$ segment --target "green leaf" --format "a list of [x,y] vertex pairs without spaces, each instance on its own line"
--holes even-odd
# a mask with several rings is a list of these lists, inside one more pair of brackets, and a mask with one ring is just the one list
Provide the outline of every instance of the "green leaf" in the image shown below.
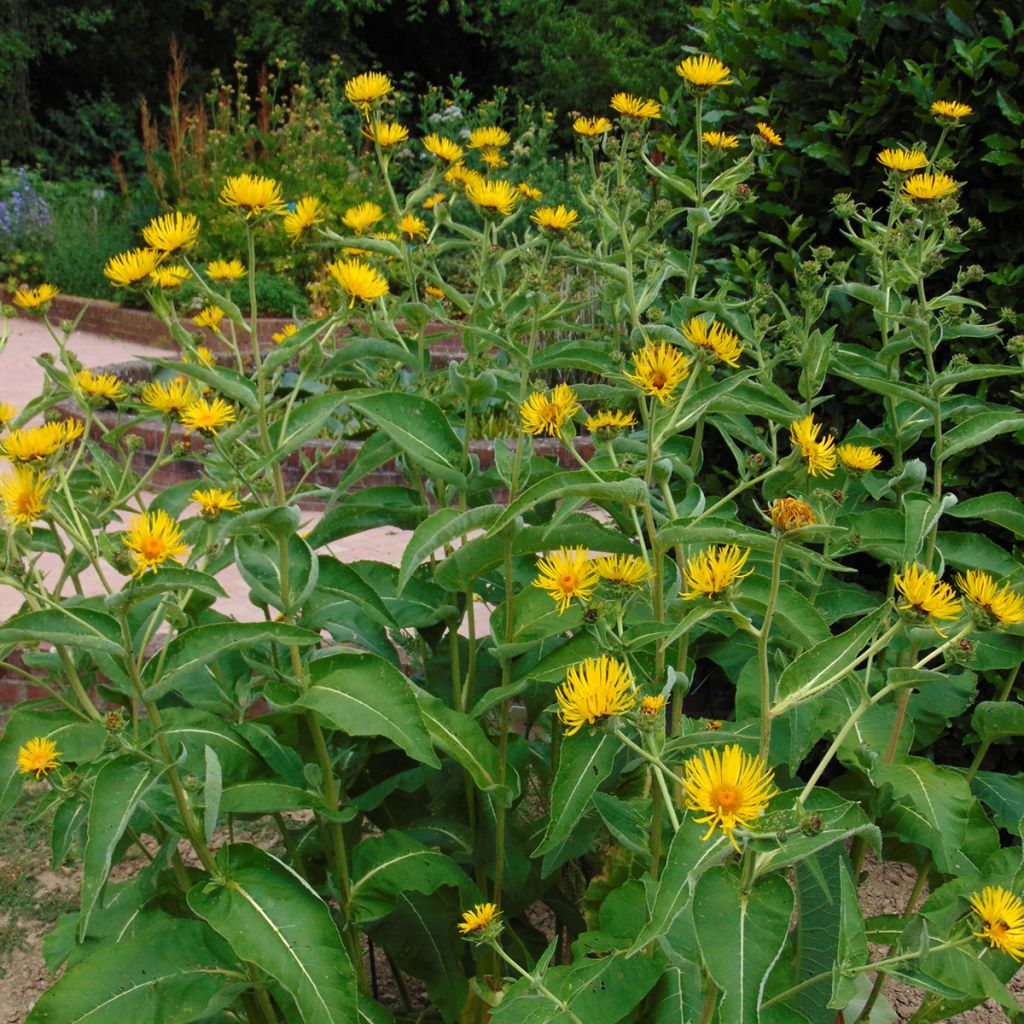
[[250,411],[255,411],[258,406],[258,392],[255,384],[246,377],[233,370],[223,366],[211,367],[199,362],[150,358],[148,361],[171,372],[174,376],[183,375],[198,381],[202,384],[211,388],[221,396],[237,402]]
[[340,392],[329,392],[305,398],[291,407],[287,420],[283,418],[273,423],[269,428],[271,456],[260,464],[267,465],[272,461],[284,459],[287,455],[301,447],[305,442],[317,436],[340,405],[345,402],[345,394]]
[[1024,537],[1024,503],[1008,492],[1002,491],[987,494],[962,501],[948,510],[946,514],[955,518],[980,519],[1002,527],[1011,531],[1019,537]]
[[216,856],[224,878],[194,885],[187,895],[189,907],[226,939],[238,957],[274,977],[295,1001],[304,1024],[351,1024],[356,1018],[356,976],[329,909],[312,888],[277,858],[250,844],[234,844],[223,847]]
[[937,455],[936,446],[932,447],[932,458],[939,462],[943,462],[964,451],[979,447],[1001,434],[1018,430],[1024,428],[1024,414],[1013,414],[1006,412],[981,412],[970,417],[944,433],[941,456]]
[[391,485],[365,488],[344,496],[337,505],[330,509],[310,531],[306,538],[314,550],[339,539],[380,526],[390,525],[403,529],[413,529],[429,514],[429,510],[418,493],[411,488]]
[[723,994],[719,1010],[721,1018],[733,1024],[757,1024],[764,985],[768,974],[783,949],[788,932],[794,903],[793,891],[783,877],[774,875],[761,878],[747,894],[743,892],[738,874],[724,867],[713,867],[698,880],[694,893],[694,922],[698,943],[709,973]]
[[203,572],[171,565],[165,565],[137,579],[132,580],[120,593],[111,595],[105,599],[106,606],[115,610],[118,606],[134,604],[165,593],[176,593],[189,590],[213,599],[223,598],[227,596],[223,588],[213,577]]
[[204,750],[205,768],[203,797],[204,809],[204,834],[208,843],[212,841],[216,828],[223,789],[223,782],[221,766],[216,753],[210,746],[205,746]]
[[[282,581],[281,570],[283,559],[281,547],[277,542],[254,536],[237,537],[234,543],[235,563],[241,576],[250,588],[255,601],[283,611],[301,607],[317,583],[319,567],[317,557],[304,539],[293,534],[284,542],[287,547],[287,579]],[[288,608],[283,604],[282,591],[286,586],[288,597]]]
[[999,545],[979,533],[956,533],[943,531],[938,534],[937,543],[943,557],[949,566],[960,569],[979,569],[998,577],[1015,575],[1020,569],[1020,565],[1015,558]]
[[418,566],[443,546],[473,530],[485,529],[491,525],[502,509],[497,505],[485,505],[463,512],[453,509],[440,509],[417,527],[404,550],[397,586],[398,592],[402,591]]
[[25,612],[11,617],[0,628],[0,645],[36,644],[43,641],[57,645],[65,645],[73,648],[116,655],[124,655],[120,628],[116,619],[106,613],[87,608],[62,606],[58,609]]
[[975,707],[971,720],[971,726],[983,742],[991,742],[1017,736],[1024,736],[1024,705],[1014,701],[999,702],[995,701],[983,701]]
[[1024,808],[1024,772],[1011,775],[995,772],[978,772],[971,783],[972,792],[992,813],[992,819],[996,825],[1014,835],[1021,836],[1022,828],[1021,808]]
[[608,732],[587,729],[565,739],[562,745],[557,772],[551,789],[551,816],[543,838],[533,855],[540,856],[555,848],[566,839],[587,810],[592,797],[600,785],[611,773],[620,745],[619,740]]
[[352,736],[385,736],[414,759],[435,767],[439,764],[431,745],[431,739],[410,683],[405,676],[382,658],[368,653],[342,651],[334,654],[329,661],[330,672],[319,669],[314,676],[314,684],[303,693],[296,706],[312,709],[333,728]]
[[844,856],[840,856],[840,919],[836,963],[833,969],[832,995],[827,1007],[842,1010],[856,996],[856,986],[851,976],[843,972],[867,964],[870,955],[863,912],[860,907],[857,890]]
[[617,841],[632,852],[644,863],[649,863],[651,858],[648,846],[651,801],[637,798],[628,801],[600,791],[595,791],[592,796],[593,803],[605,826]]
[[270,781],[251,781],[224,788],[221,798],[220,809],[225,813],[258,814],[271,814],[279,812],[312,809],[325,812],[326,806],[322,798],[315,794],[303,789],[283,783]]

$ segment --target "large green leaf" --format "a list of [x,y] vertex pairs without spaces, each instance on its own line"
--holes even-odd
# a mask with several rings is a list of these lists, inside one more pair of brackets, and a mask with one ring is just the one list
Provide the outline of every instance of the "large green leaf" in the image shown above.
[[220,808],[223,813],[265,814],[306,809],[312,809],[322,812],[327,810],[324,800],[319,796],[304,789],[280,782],[257,780],[226,787],[221,794]]
[[[1007,412],[979,412],[943,433],[942,451],[938,461],[944,461],[962,452],[980,447],[998,435],[1012,431],[1024,429],[1024,414],[1015,414]],[[938,458],[934,444],[931,452],[933,459]]]
[[464,511],[449,509],[440,509],[417,527],[407,544],[403,554],[397,588],[399,593],[404,589],[416,568],[440,548],[471,531],[490,527],[501,510],[501,505],[486,505]]
[[235,844],[222,847],[216,858],[224,878],[194,885],[188,894],[189,907],[225,938],[240,959],[253,964],[277,980],[295,1001],[304,1024],[352,1024],[357,1015],[355,973],[329,909],[312,888],[277,858],[250,844]]
[[[317,584],[319,566],[317,557],[306,541],[294,534],[285,540],[287,555],[287,578],[283,578],[281,573],[283,560],[281,548],[277,542],[254,536],[237,537],[234,543],[235,563],[243,579],[250,588],[255,601],[283,611],[299,608]],[[287,588],[288,608],[284,604],[282,594],[283,588]]]
[[1014,835],[1021,836],[1021,812],[1024,807],[1024,772],[1011,775],[998,772],[978,772],[971,784],[972,791],[978,798],[992,813],[992,817],[996,825]]
[[342,538],[381,526],[390,525],[403,529],[414,529],[430,512],[421,495],[411,488],[393,485],[366,488],[344,496],[333,508],[329,509],[305,538],[314,549]]
[[946,514],[955,518],[980,519],[1002,527],[1011,531],[1019,537],[1024,537],[1024,504],[1016,496],[1001,490],[962,501],[948,510]]
[[972,715],[971,724],[981,740],[990,742],[1017,736],[1024,736],[1024,705],[1013,701],[983,701],[976,706]]
[[848,972],[852,969],[861,967],[869,961],[870,954],[864,917],[859,902],[857,890],[845,857],[840,855],[840,881],[841,909],[835,967],[833,971],[832,994],[828,1006],[833,1009],[842,1010],[856,995],[855,983]]
[[292,407],[287,418],[283,418],[274,422],[269,429],[272,455],[265,461],[264,466],[273,460],[280,460],[297,449],[308,440],[318,435],[338,407],[345,402],[345,394],[338,392],[330,392],[306,398]]
[[0,647],[5,645],[36,644],[42,641],[58,645],[115,655],[124,654],[120,628],[116,619],[106,613],[87,608],[63,606],[59,608],[25,612],[11,617],[0,628]]

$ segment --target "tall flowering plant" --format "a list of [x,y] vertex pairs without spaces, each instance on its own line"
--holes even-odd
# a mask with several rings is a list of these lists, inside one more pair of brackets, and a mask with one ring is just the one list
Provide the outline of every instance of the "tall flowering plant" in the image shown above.
[[[951,146],[970,110],[939,100],[935,141],[882,150],[878,208],[836,198],[853,261],[821,248],[797,270],[798,309],[762,289],[739,295],[715,248],[716,232],[785,156],[785,142],[767,121],[747,126],[729,107],[743,80],[711,55],[682,59],[672,101],[616,93],[607,112],[574,120],[586,174],[574,207],[547,205],[535,185],[507,175],[510,134],[499,124],[418,140],[382,112],[394,83],[372,71],[347,82],[387,199],[333,211],[256,173],[229,178],[218,198],[244,231],[245,249],[202,265],[193,258],[203,225],[187,210],[154,219],[137,249],[111,257],[105,273],[119,287],[143,289],[183,350],[140,386],[79,368],[60,329],[44,395],[24,411],[4,408],[6,575],[25,604],[0,630],[8,656],[18,647],[50,696],[16,709],[0,741],[0,811],[14,803],[23,779],[45,780],[55,859],[82,858],[82,905],[47,945],[51,966],[68,968],[32,1011],[30,1022],[158,1016],[160,1020],[537,1022],[878,1020],[888,976],[922,990],[914,1021],[941,1021],[990,997],[1012,1009],[1006,983],[1024,954],[1021,778],[985,769],[992,745],[1024,733],[1015,697],[1024,610],[1013,552],[970,529],[980,522],[1023,533],[1024,507],[1013,494],[949,494],[950,463],[975,446],[1024,427],[1018,412],[974,396],[974,383],[1022,371],[944,358],[948,339],[998,334],[968,297]],[[259,342],[254,276],[268,232],[331,249],[322,287],[333,290],[333,312]],[[869,851],[910,862],[919,878],[903,915],[865,919],[856,894]],[[371,428],[356,458],[332,487],[312,482],[335,420],[353,413]],[[337,557],[335,543],[384,524],[410,531],[399,565]],[[200,450],[202,478],[153,494],[152,473],[186,448]],[[390,166],[403,147],[421,147],[431,164],[413,192],[396,192]],[[843,342],[842,309],[865,302],[877,318],[874,348]],[[247,586],[253,614],[235,618],[217,609],[232,566]],[[969,715],[969,763],[942,764],[936,743]],[[136,425],[155,418],[166,428],[152,466],[138,472]],[[438,368],[428,344],[437,326],[462,338],[465,358]],[[479,424],[497,408],[515,414],[516,436],[478,444]],[[866,396],[855,421],[826,391],[840,377]],[[208,304],[190,320],[174,300],[180,281],[192,278]],[[72,393],[82,417],[27,424]],[[400,468],[404,485],[357,486],[388,461]],[[14,299],[49,324],[45,284]],[[145,865],[123,883],[108,874],[133,846]],[[223,282],[248,282],[248,309],[230,302]],[[42,552],[61,555],[60,573],[43,573]]]

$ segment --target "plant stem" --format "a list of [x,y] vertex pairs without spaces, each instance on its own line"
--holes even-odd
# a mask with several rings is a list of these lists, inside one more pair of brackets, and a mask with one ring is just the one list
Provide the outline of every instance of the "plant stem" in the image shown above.
[[786,533],[779,533],[773,549],[770,590],[765,612],[765,617],[758,636],[758,658],[760,673],[760,735],[759,754],[761,758],[767,761],[770,746],[772,721],[770,710],[771,695],[768,656],[768,645],[770,629],[776,606],[780,584],[782,551],[786,540]]

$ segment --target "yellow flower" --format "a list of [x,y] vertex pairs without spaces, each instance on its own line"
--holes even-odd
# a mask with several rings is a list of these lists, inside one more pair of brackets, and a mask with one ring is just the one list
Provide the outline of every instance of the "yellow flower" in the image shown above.
[[685,762],[683,783],[687,809],[704,815],[693,819],[698,824],[708,824],[708,829],[703,839],[707,841],[718,827],[735,848],[740,849],[732,832],[738,827],[749,828],[758,817],[762,815],[770,800],[779,792],[773,781],[773,774],[763,759],[743,752],[739,745],[730,745],[720,751],[716,748],[705,749]]
[[477,904],[471,909],[462,913],[462,922],[457,925],[458,932],[464,936],[477,932],[497,921],[501,913],[494,903]]
[[435,133],[430,133],[421,140],[425,150],[439,160],[447,164],[455,164],[464,157],[464,150],[454,141]]
[[238,258],[227,260],[219,259],[212,261],[207,265],[206,272],[210,279],[219,282],[237,281],[244,277],[246,273],[245,268]]
[[607,655],[601,657],[587,660],[568,669],[565,681],[556,689],[555,697],[559,706],[558,716],[565,727],[565,734],[568,738],[578,732],[584,724],[593,725],[603,718],[627,714],[636,704],[634,678],[627,665]]
[[643,558],[635,555],[606,555],[593,559],[593,567],[601,578],[609,582],[631,587],[638,587],[653,577],[653,570]]
[[201,328],[208,328],[215,333],[220,333],[219,325],[225,314],[221,308],[215,305],[204,307],[204,308],[192,317],[193,324]]
[[737,136],[717,131],[709,131],[702,133],[702,139],[705,145],[713,149],[725,150],[738,148],[739,141]]
[[883,150],[878,154],[877,161],[887,168],[900,172],[919,170],[929,163],[927,155],[921,149],[888,148]]
[[626,372],[625,376],[632,381],[646,394],[657,398],[662,404],[666,404],[671,400],[678,385],[690,376],[690,359],[682,354],[680,350],[663,342],[657,346],[649,342],[633,356],[635,373]]
[[613,110],[627,117],[643,120],[660,118],[661,109],[659,103],[653,100],[635,96],[624,92],[620,92],[613,95],[610,104]]
[[5,402],[0,402],[0,427],[6,426],[16,417],[17,411],[13,405]]
[[706,91],[721,85],[735,84],[729,77],[731,71],[719,60],[709,55],[702,54],[684,59],[676,68],[676,73],[685,80],[698,91]]
[[932,103],[930,110],[933,116],[942,121],[954,122],[973,113],[972,106],[956,101],[938,100]]
[[272,341],[276,344],[280,344],[297,333],[298,329],[297,325],[293,323],[288,323],[279,332],[275,332],[271,336]]
[[238,511],[242,505],[231,491],[215,488],[193,490],[191,500],[199,504],[203,518],[211,520],[217,518],[222,511]]
[[259,217],[264,214],[282,214],[286,208],[282,198],[280,184],[275,180],[265,176],[244,173],[226,179],[219,198],[220,204],[243,212],[246,220]]
[[489,147],[481,151],[481,160],[489,170],[497,170],[505,168],[509,166],[509,162],[505,159],[497,148]]
[[769,508],[769,516],[774,527],[781,532],[787,532],[816,524],[816,517],[811,507],[804,502],[791,497],[783,497],[775,500]]
[[400,225],[400,230],[402,234],[409,242],[419,237],[424,239],[428,233],[428,228],[425,222],[411,213],[407,213],[403,215]]
[[[197,345],[195,352],[196,363],[212,368],[216,366],[216,362],[212,350],[206,346],[202,345]],[[186,353],[183,357],[182,361],[186,363],[192,361]]]
[[516,187],[518,192],[525,198],[535,201],[540,200],[543,195],[541,190],[533,187],[525,182],[519,182]]
[[159,263],[160,254],[152,249],[137,248],[111,257],[104,267],[103,274],[114,287],[126,287],[136,285],[147,280]]
[[509,144],[510,138],[508,132],[497,126],[492,125],[475,128],[470,133],[468,144],[469,148],[478,149],[503,147]]
[[187,431],[198,430],[216,434],[220,428],[234,421],[236,417],[235,411],[231,405],[221,398],[215,398],[212,402],[201,398],[188,405],[180,416],[180,422],[185,426]]
[[35,427],[12,431],[0,445],[0,452],[13,462],[25,462],[41,460],[53,455],[79,438],[84,430],[83,423],[70,419],[55,421]]
[[613,129],[613,123],[608,119],[602,116],[588,117],[581,116],[576,118],[573,123],[573,129],[577,134],[587,137],[594,137],[605,134]]
[[141,401],[155,410],[170,416],[178,416],[190,405],[196,400],[197,396],[187,379],[183,377],[177,377],[168,383],[152,382],[144,387],[141,394]]
[[471,201],[483,210],[500,214],[504,216],[510,215],[515,209],[520,193],[505,180],[488,180],[480,178],[469,180],[466,184],[466,194]]
[[403,125],[391,122],[383,122],[376,124],[370,124],[363,131],[364,136],[375,142],[383,149],[391,148],[408,140],[409,136],[409,129]]
[[150,283],[155,286],[166,290],[170,290],[180,287],[190,276],[190,272],[185,266],[175,265],[173,266],[159,266],[150,276]]
[[652,716],[660,713],[664,710],[666,703],[666,697],[659,695],[657,696],[646,696],[642,698],[640,709],[641,714]]
[[152,219],[142,232],[143,239],[147,247],[156,251],[164,256],[191,248],[196,244],[199,232],[199,220],[194,214],[183,214],[179,212],[173,212]]
[[370,302],[389,293],[388,281],[378,271],[365,261],[357,258],[351,258],[344,260],[338,260],[328,264],[326,268],[339,285],[350,297],[349,308],[353,307],[357,299],[364,302]]
[[576,210],[567,208],[560,204],[557,208],[549,207],[538,208],[531,216],[530,220],[542,228],[558,232],[567,230],[577,224],[578,214]]
[[757,133],[762,140],[770,145],[777,146],[782,146],[782,137],[770,125],[765,122],[757,122],[756,127]]
[[702,316],[694,316],[686,323],[681,325],[683,336],[693,345],[734,368],[738,368],[740,356],[744,349],[736,333],[713,319],[709,324]]
[[623,430],[637,425],[636,415],[632,412],[624,412],[620,410],[601,410],[596,415],[588,416],[585,426],[589,432],[594,433],[604,430],[608,431]]
[[549,394],[542,392],[532,393],[520,407],[522,430],[526,433],[537,435],[547,434],[553,437],[560,435],[563,427],[580,409],[575,394],[568,385],[560,383]]
[[442,192],[437,192],[423,201],[423,208],[430,210],[435,208],[446,200],[446,195]]
[[465,188],[471,180],[482,180],[482,175],[477,171],[462,164],[453,164],[445,173],[444,178],[447,183],[461,185]]
[[424,289],[425,294],[435,299],[444,300],[447,296],[443,290],[433,285],[427,285]]
[[13,295],[11,301],[17,306],[26,310],[36,310],[45,307],[59,294],[59,290],[53,285],[48,283],[43,283],[33,289],[21,285]]
[[563,547],[536,562],[539,573],[532,585],[547,591],[557,605],[560,613],[564,613],[574,598],[584,602],[588,601],[598,584],[600,578],[582,546],[570,548]]
[[912,176],[903,182],[901,191],[904,197],[915,201],[926,202],[942,199],[955,194],[958,187],[956,183],[949,175],[942,173],[920,173]]
[[1001,588],[990,575],[982,571],[973,569],[956,576],[956,582],[965,597],[993,623],[1003,626],[1017,625],[1024,621],[1024,597],[1012,590],[1008,582],[1003,582]]
[[136,566],[132,574],[137,577],[167,561],[177,561],[189,552],[180,528],[164,510],[148,513],[142,513],[133,517],[122,541],[134,557]]
[[349,208],[345,212],[342,217],[342,223],[356,235],[362,235],[367,233],[384,217],[384,213],[380,206],[374,202],[366,201]]
[[1024,905],[1015,894],[1001,887],[986,886],[981,893],[973,893],[969,901],[973,911],[980,918],[982,929],[971,934],[987,941],[990,948],[997,948],[1017,961],[1024,959]]
[[844,444],[837,449],[839,459],[845,468],[849,471],[857,473],[864,472],[875,469],[881,464],[882,456],[869,446]]
[[301,236],[310,228],[324,221],[326,214],[326,208],[319,198],[308,196],[304,196],[297,201],[295,209],[284,214],[283,219],[284,230],[293,243],[298,241]]
[[685,581],[689,589],[679,595],[688,601],[704,596],[715,599],[727,592],[735,583],[751,574],[753,569],[746,572],[741,571],[752,551],[748,548],[742,551],[735,543],[717,546],[713,546],[688,559],[686,564]]
[[124,384],[114,374],[95,374],[87,369],[82,369],[75,376],[75,382],[84,394],[88,396],[114,402],[124,399],[128,393]]
[[30,531],[34,522],[40,519],[47,510],[46,493],[50,485],[41,473],[37,473],[25,466],[15,466],[12,474],[4,477],[0,485],[0,498],[3,504],[4,515],[12,525],[27,527]]
[[820,439],[818,438],[822,426],[814,421],[813,414],[791,424],[790,431],[790,440],[794,448],[799,448],[807,467],[807,471],[810,476],[832,477],[838,464],[835,448],[835,440],[832,434]]
[[354,105],[360,108],[364,115],[368,118],[371,105],[388,94],[392,88],[392,83],[389,77],[383,73],[370,71],[360,74],[347,81],[345,85],[346,98]]
[[922,617],[930,616],[936,619],[945,620],[957,618],[963,611],[962,604],[949,584],[940,581],[934,572],[909,562],[905,564],[903,574],[896,574],[894,578],[895,587],[904,599],[898,606],[901,611],[911,611]]
[[60,753],[56,748],[56,743],[48,738],[44,737],[35,737],[19,748],[17,756],[17,764],[21,774],[35,774],[37,780],[44,777],[53,769],[59,766]]

